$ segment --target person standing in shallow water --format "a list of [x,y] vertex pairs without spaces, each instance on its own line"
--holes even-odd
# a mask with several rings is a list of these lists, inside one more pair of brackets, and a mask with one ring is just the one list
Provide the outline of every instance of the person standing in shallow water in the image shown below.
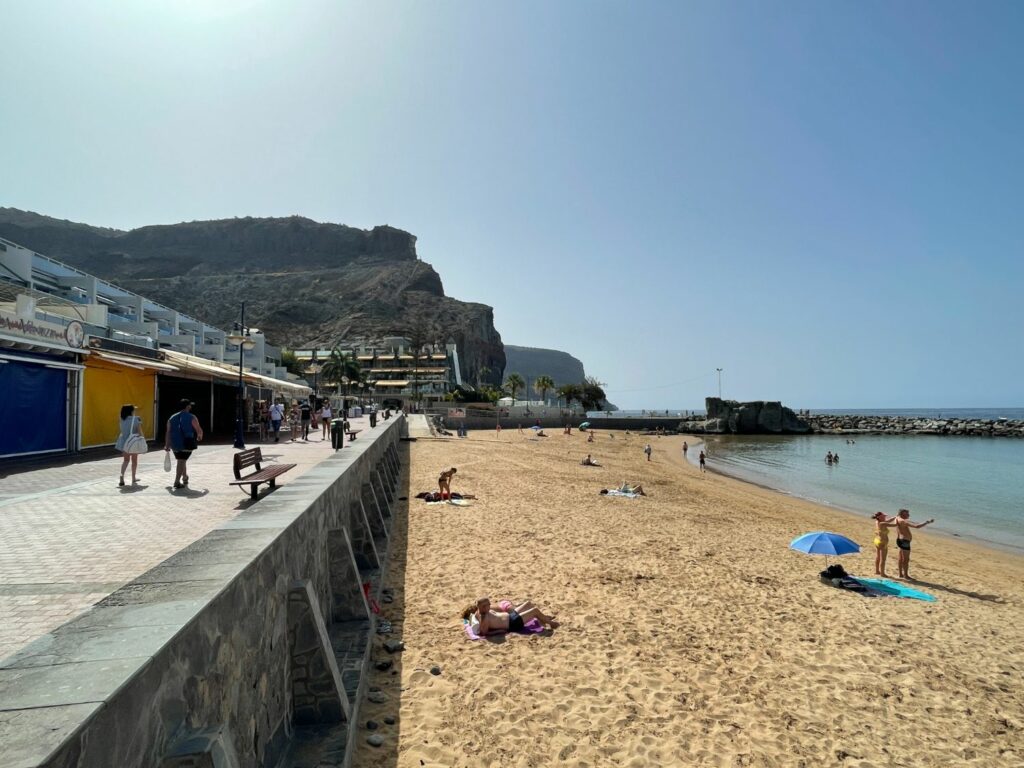
[[699,455],[699,466],[701,473],[706,472],[706,454],[702,449]]

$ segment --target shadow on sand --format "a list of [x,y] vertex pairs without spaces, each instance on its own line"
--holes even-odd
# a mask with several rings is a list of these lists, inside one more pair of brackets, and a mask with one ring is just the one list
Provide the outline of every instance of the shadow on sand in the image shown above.
[[1005,599],[998,595],[986,594],[970,591],[962,590],[957,588],[920,580],[914,578],[910,578],[905,581],[912,586],[926,588],[951,594],[994,603],[1004,603]]
[[[391,767],[398,765],[398,746],[401,729],[400,711],[402,686],[403,652],[389,653],[384,648],[384,643],[390,641],[404,641],[405,589],[406,584],[409,487],[410,452],[407,444],[400,442],[398,446],[401,464],[399,483],[394,503],[388,554],[382,580],[383,587],[392,590],[393,601],[389,603],[381,601],[378,622],[390,622],[391,633],[377,634],[372,641],[372,654],[368,680],[368,696],[381,692],[386,697],[383,703],[373,703],[367,698],[361,702],[355,741],[350,747],[350,755],[362,764]],[[366,738],[375,734],[384,738],[384,744],[379,747],[369,746]],[[366,729],[366,724],[371,719],[379,725],[375,730]],[[391,663],[385,670],[377,669],[375,665]]]

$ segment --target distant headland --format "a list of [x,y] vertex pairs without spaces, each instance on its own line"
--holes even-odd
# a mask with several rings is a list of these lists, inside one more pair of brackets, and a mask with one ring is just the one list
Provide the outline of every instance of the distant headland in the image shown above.
[[938,418],[883,415],[874,416],[861,414],[843,415],[798,413],[776,401],[752,401],[742,402],[710,397],[706,399],[706,416],[691,416],[680,423],[678,431],[699,434],[847,434],[938,435],[1008,437],[1024,438],[1024,420],[965,418]]

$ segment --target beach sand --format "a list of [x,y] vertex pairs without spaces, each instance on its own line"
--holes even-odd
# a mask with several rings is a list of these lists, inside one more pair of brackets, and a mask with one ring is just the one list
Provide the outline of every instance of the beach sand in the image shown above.
[[[354,766],[924,766],[1022,766],[1024,753],[1024,558],[921,531],[915,533],[911,572],[938,602],[864,597],[825,586],[817,579],[825,560],[790,551],[787,544],[801,533],[825,528],[852,537],[865,549],[840,561],[853,575],[873,575],[872,522],[687,466],[680,456],[681,439],[599,434],[593,444],[581,433],[532,439],[513,430],[470,433],[470,438],[410,442],[410,495],[435,488],[440,469],[458,466],[453,490],[480,495],[472,506],[428,505],[414,498],[399,505],[386,584],[395,589],[395,602],[381,606],[407,650],[391,657],[377,646],[373,657],[395,661],[392,671],[373,671],[370,682],[389,698],[383,705],[364,702],[361,719],[379,721],[383,747],[368,746],[361,729]],[[459,611],[484,593],[494,598],[532,599],[564,622],[550,633],[471,642],[463,631]],[[625,481],[641,482],[650,496],[636,500],[600,497],[597,490]],[[588,451],[605,466],[591,469],[578,463]],[[887,570],[896,572],[894,537]],[[646,441],[653,445],[653,461],[643,460]]]

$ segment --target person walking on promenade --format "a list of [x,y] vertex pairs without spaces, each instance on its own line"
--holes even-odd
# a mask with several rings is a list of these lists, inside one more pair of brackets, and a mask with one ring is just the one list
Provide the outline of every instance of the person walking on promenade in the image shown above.
[[705,450],[701,450],[699,456],[699,468],[702,473],[706,472],[706,455],[704,451]]
[[120,412],[120,432],[115,445],[115,449],[121,452],[123,459],[120,472],[119,486],[125,486],[124,474],[130,461],[131,469],[132,485],[137,484],[137,470],[139,453],[127,450],[128,444],[133,436],[137,436],[145,442],[141,427],[141,418],[134,415],[135,405],[124,404]]
[[647,443],[644,448],[644,452],[646,456],[646,460],[649,462],[651,459],[652,449],[651,444]]
[[259,419],[260,441],[265,442],[267,438],[270,425],[270,410],[266,402],[261,400],[259,408]]
[[282,423],[284,416],[284,406],[281,402],[276,402],[269,408],[269,414],[271,429],[273,433],[275,443],[279,442],[279,436]]
[[899,559],[898,563],[899,577],[909,579],[909,568],[911,549],[912,529],[920,529],[935,521],[931,519],[921,523],[914,523],[910,521],[910,511],[906,509],[900,509],[897,516],[890,522],[884,524],[888,527],[897,527],[897,546],[899,550]]
[[312,410],[311,406],[308,400],[304,400],[299,407],[302,435],[302,439],[308,442],[311,422]]
[[288,421],[291,437],[291,442],[295,442],[298,438],[300,427],[300,414],[297,401],[293,400],[288,412]]
[[324,399],[320,412],[320,421],[322,428],[322,440],[326,440],[329,439],[330,422],[332,418],[332,412],[329,399]]
[[203,440],[203,431],[196,416],[191,412],[192,402],[187,399],[182,399],[179,406],[180,410],[168,419],[165,432],[165,451],[173,451],[176,461],[176,472],[173,487],[179,489],[188,485],[187,462],[193,452],[198,446],[198,441]]

